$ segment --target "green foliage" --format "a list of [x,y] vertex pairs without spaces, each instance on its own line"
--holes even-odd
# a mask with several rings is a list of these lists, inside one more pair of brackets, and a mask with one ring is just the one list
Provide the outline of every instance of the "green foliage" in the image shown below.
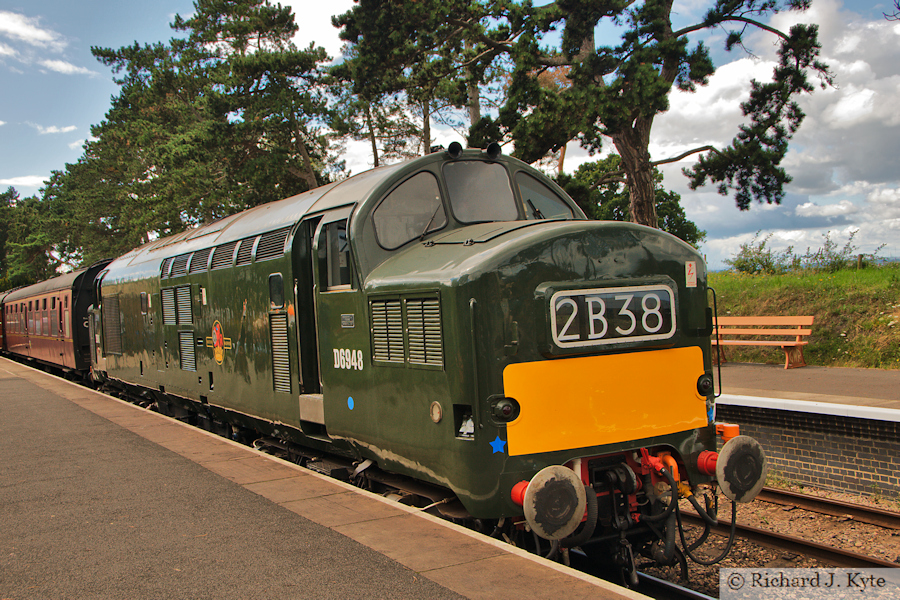
[[844,246],[838,249],[838,243],[831,239],[831,231],[823,234],[824,241],[822,247],[813,252],[808,248],[805,254],[794,262],[800,262],[806,268],[818,272],[824,272],[833,273],[845,269],[857,267],[857,258],[861,256],[865,263],[869,261],[873,262],[877,261],[877,254],[885,245],[881,245],[871,254],[860,254],[857,247],[852,242],[858,230],[850,232],[848,239]]
[[[350,135],[363,136],[371,142],[375,165],[379,164],[379,144],[383,145],[385,158],[405,158],[429,152],[432,140],[430,125],[432,117],[447,123],[453,119],[450,108],[468,105],[478,106],[478,89],[474,82],[477,75],[482,81],[489,77],[482,68],[476,74],[464,65],[465,57],[471,55],[466,40],[457,36],[445,37],[450,24],[440,21],[440,13],[431,11],[427,3],[382,4],[363,2],[361,8],[332,18],[333,23],[343,28],[341,38],[348,42],[343,61],[333,67],[330,72],[342,89],[336,94],[344,98],[335,112],[337,119],[332,125],[339,131],[345,131],[350,123]],[[388,39],[377,39],[366,32],[381,31]],[[456,9],[466,12],[466,3],[455,2]],[[460,76],[446,76],[459,70]],[[471,120],[477,122],[477,110]]]
[[0,277],[6,277],[9,264],[7,254],[7,243],[11,218],[14,207],[19,197],[18,193],[13,187],[9,187],[6,192],[0,193]]
[[[505,0],[420,0],[416,2],[382,2],[362,0],[348,12],[332,20],[354,48],[354,92],[370,99],[387,91],[444,98],[459,106],[473,104],[480,97],[492,100],[496,109],[489,115],[471,119],[469,144],[483,145],[487,141],[514,142],[516,156],[527,162],[533,162],[576,139],[591,152],[599,151],[609,137],[622,158],[623,179],[630,196],[630,212],[634,221],[655,226],[653,168],[658,164],[650,161],[649,144],[654,117],[669,108],[668,94],[675,88],[689,91],[706,84],[715,70],[707,48],[701,43],[691,43],[688,36],[712,29],[738,25],[728,36],[727,47],[743,46],[743,32],[752,29],[766,30],[780,39],[780,59],[771,84],[754,83],[751,99],[742,106],[751,123],[743,127],[731,147],[702,159],[689,174],[695,187],[709,180],[720,183],[720,192],[735,191],[738,205],[746,209],[752,200],[779,202],[789,178],[779,166],[791,137],[804,118],[794,98],[811,90],[806,74],[816,71],[828,78],[826,67],[820,62],[816,26],[798,25],[785,35],[756,20],[784,10],[804,10],[810,3],[791,0],[719,0],[701,22],[678,29],[672,25],[673,4],[667,0],[644,0],[639,3],[579,0],[536,5]],[[597,45],[593,32],[604,20],[617,25],[623,33],[618,45]],[[489,75],[499,69],[507,72],[502,88],[491,97]],[[542,85],[541,78],[556,69],[565,69],[565,80],[558,85]],[[554,49],[546,45],[549,33],[561,31],[561,44]]]
[[730,259],[725,259],[724,262],[737,272],[750,275],[761,274],[773,275],[788,272],[793,265],[793,248],[789,247],[786,251],[779,253],[775,252],[767,246],[773,234],[769,234],[762,239],[758,239],[761,232],[757,232],[751,241],[741,245],[737,254]]
[[[798,94],[811,92],[813,88],[807,77],[808,71],[818,72],[830,85],[831,77],[825,64],[818,60],[821,47],[817,39],[818,27],[814,25],[795,25],[779,49],[779,63],[775,68],[773,81],[767,83],[753,82],[749,100],[741,104],[744,116],[750,118],[750,124],[740,126],[740,132],[727,149],[700,157],[696,166],[683,171],[691,180],[691,188],[696,189],[706,183],[707,179],[717,184],[720,195],[735,191],[737,207],[747,211],[753,200],[780,203],[784,196],[784,185],[791,181],[791,177],[779,166],[788,149],[788,142],[803,121],[804,114],[795,99]],[[735,38],[730,38],[729,44],[735,44]]]
[[0,231],[5,239],[0,249],[0,264],[4,265],[0,277],[0,291],[30,284],[54,276],[61,263],[55,255],[56,242],[45,226],[49,222],[54,218],[47,205],[35,197],[22,199],[14,188],[10,188],[0,196]]
[[297,49],[290,40],[297,29],[291,10],[262,0],[196,0],[191,18],[174,17],[173,29],[187,33],[186,39],[172,39],[168,44],[134,45],[118,49],[92,48],[93,55],[119,75],[120,92],[103,122],[92,128],[92,137],[79,161],[54,174],[42,198],[53,217],[44,229],[59,238],[61,255],[70,260],[91,262],[104,256],[114,256],[149,240],[149,235],[168,235],[254,206],[306,191],[328,181],[323,172],[328,159],[324,136],[316,127],[325,113],[325,100],[318,88],[322,75],[319,66],[327,57],[322,48]]
[[[603,159],[582,164],[572,176],[564,174],[559,175],[556,180],[579,205],[590,218],[601,220],[631,221],[630,196],[620,176],[621,160],[619,156],[612,154]],[[692,221],[688,220],[680,203],[680,194],[662,188],[662,173],[654,168],[655,205],[659,228],[693,245],[697,246],[705,240],[706,232],[699,229]]]
[[832,273],[845,269],[858,267],[858,258],[863,258],[863,266],[878,261],[877,253],[884,247],[884,243],[871,254],[860,254],[853,241],[857,231],[851,231],[846,243],[839,250],[837,242],[831,239],[831,232],[823,233],[823,246],[813,252],[809,247],[803,255],[795,255],[792,245],[780,253],[766,247],[773,234],[759,240],[760,231],[756,233],[752,241],[742,244],[738,253],[731,258],[724,261],[735,272],[752,275],[759,274],[773,275],[794,271],[807,270],[816,273]]
[[[718,310],[720,315],[813,315],[815,319],[808,345],[803,352],[809,365],[899,369],[900,365],[900,263],[889,263],[862,269],[846,269],[831,273],[804,269],[776,275],[749,275],[730,271],[709,274],[709,285],[717,290]],[[728,359],[737,362],[782,363],[784,355],[777,350],[742,347],[728,347]]]

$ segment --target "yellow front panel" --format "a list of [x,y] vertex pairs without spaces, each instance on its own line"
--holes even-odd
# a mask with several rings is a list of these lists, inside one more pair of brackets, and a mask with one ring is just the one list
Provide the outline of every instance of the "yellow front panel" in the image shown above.
[[571,358],[508,365],[503,372],[505,395],[518,401],[521,407],[520,416],[507,426],[509,455],[521,455],[595,446],[673,433],[707,425],[706,399],[696,391],[697,379],[704,374],[701,348],[688,347],[624,354]]

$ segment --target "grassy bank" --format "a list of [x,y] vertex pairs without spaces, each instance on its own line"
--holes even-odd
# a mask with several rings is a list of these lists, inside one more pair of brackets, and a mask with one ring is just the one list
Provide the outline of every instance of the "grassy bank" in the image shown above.
[[[808,345],[803,352],[809,365],[900,369],[900,264],[896,264],[830,273],[802,271],[778,275],[749,275],[730,272],[712,273],[709,278],[710,286],[716,289],[719,315],[747,316],[768,315],[814,315],[815,319]],[[783,354],[779,348],[764,348],[728,347],[729,361],[783,364]]]

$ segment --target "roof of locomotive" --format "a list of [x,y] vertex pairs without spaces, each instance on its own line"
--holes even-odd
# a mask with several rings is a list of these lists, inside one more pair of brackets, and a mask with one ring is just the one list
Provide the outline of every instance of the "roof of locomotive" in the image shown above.
[[352,204],[365,198],[379,185],[405,163],[364,171],[341,181],[325,185],[301,194],[255,207],[187,231],[151,242],[135,249],[117,259],[127,264],[136,264],[151,261],[161,261],[165,258],[238,240],[292,225],[307,215]]

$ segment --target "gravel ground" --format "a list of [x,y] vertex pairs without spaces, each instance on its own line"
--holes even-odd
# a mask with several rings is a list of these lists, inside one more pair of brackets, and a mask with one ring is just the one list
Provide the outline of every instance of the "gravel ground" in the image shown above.
[[[857,522],[847,517],[835,517],[762,502],[738,505],[737,521],[758,527],[895,562],[900,566],[900,531]],[[714,597],[719,597],[719,568],[817,568],[835,566],[789,552],[770,549],[737,538],[728,557],[716,565],[708,567],[689,561],[689,576],[688,587]],[[862,504],[868,504],[887,510],[900,511],[900,501],[829,492],[810,488],[795,488],[783,486],[794,491]],[[711,535],[706,544],[696,553],[707,558],[717,556],[728,539]],[[667,572],[650,570],[649,573],[683,584],[673,568]],[[722,498],[720,502],[720,521],[730,521],[730,503]],[[686,537],[689,543],[699,535],[701,529],[686,527]],[[684,508],[689,508],[686,502]]]

